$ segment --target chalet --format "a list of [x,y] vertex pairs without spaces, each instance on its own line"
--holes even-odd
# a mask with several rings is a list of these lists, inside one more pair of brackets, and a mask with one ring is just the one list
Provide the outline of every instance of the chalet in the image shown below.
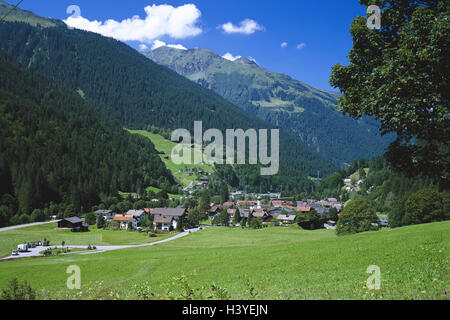
[[226,202],[221,206],[225,209],[229,209],[233,207],[234,207],[235,203],[234,205],[234,202]]
[[277,219],[280,221],[281,225],[286,225],[284,226],[290,225],[294,223],[297,217],[296,215],[281,215],[281,214],[277,216]]
[[157,229],[163,231],[169,231],[172,229],[177,229],[179,223],[181,223],[184,216],[187,210],[183,208],[155,208],[152,213],[155,217],[154,218],[154,224]]
[[147,217],[147,212],[146,214],[145,210],[130,210],[125,214],[133,216],[132,223],[132,225],[133,229],[137,229],[141,222]]
[[280,200],[276,200],[272,201],[272,206],[275,207],[281,207],[284,203],[284,201]]
[[93,213],[96,214],[98,216],[100,215],[104,217],[104,219],[105,219],[109,221],[113,219],[114,215],[115,214],[111,211],[113,210],[98,210]]
[[72,231],[81,232],[87,232],[89,231],[89,227],[85,222],[85,220],[78,217],[68,217],[70,218],[65,218],[59,221],[58,224],[58,228],[63,229],[71,229]]
[[328,220],[324,225],[325,228],[329,230],[335,230],[336,228],[336,221],[330,220]]
[[113,221],[115,221],[119,223],[119,228],[122,230],[128,230],[130,221],[133,225],[133,215],[117,214],[116,214],[113,219]]
[[241,209],[240,212],[241,218],[248,218],[250,214],[250,209]]
[[301,206],[296,208],[298,209],[297,210],[298,212],[307,213],[311,212],[312,208],[311,207],[307,207]]
[[234,218],[235,213],[236,215],[237,210],[235,209],[228,209],[227,211],[228,215],[232,218]]
[[252,211],[253,217],[259,218],[263,218],[267,215],[265,211],[262,209],[253,209]]

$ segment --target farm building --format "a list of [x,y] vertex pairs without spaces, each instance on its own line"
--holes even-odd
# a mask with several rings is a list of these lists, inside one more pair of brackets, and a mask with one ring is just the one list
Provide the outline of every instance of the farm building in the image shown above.
[[58,228],[63,229],[70,229],[75,230],[81,232],[88,232],[89,230],[89,226],[83,221],[85,220],[78,217],[68,217],[70,218],[65,218],[59,221],[58,224]]

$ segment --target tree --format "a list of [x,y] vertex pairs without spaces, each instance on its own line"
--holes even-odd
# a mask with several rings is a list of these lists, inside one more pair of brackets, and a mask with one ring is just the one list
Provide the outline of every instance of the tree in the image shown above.
[[228,210],[222,210],[219,214],[215,216],[212,223],[214,224],[212,225],[228,226],[230,219],[230,217],[227,211]]
[[262,219],[258,217],[259,218],[252,218],[249,223],[249,227],[252,229],[261,229],[263,225],[262,224]]
[[96,225],[98,229],[102,229],[105,225],[105,220],[103,215],[102,214],[98,214],[97,216]]
[[32,214],[31,216],[31,220],[34,222],[40,222],[45,221],[46,218],[43,210],[39,209],[35,209]]
[[241,217],[239,209],[237,208],[233,218],[233,223],[234,225],[238,225],[241,221]]
[[446,220],[450,218],[450,212],[446,211],[447,207],[444,203],[444,195],[435,190],[431,189],[422,189],[410,196],[405,204],[405,213],[402,220],[402,224],[405,225],[419,224]]
[[222,204],[228,201],[229,199],[229,190],[227,185],[226,184],[222,184],[220,192],[221,202]]
[[339,217],[337,225],[337,234],[340,235],[356,233],[379,229],[374,224],[378,222],[378,218],[374,210],[370,204],[361,199],[357,199],[351,201],[347,204],[342,212]]
[[85,215],[85,221],[88,225],[92,225],[96,224],[97,218],[95,214],[91,212]]
[[198,208],[192,208],[194,209],[190,209],[188,213],[186,218],[189,223],[191,226],[195,227],[199,226],[201,220],[201,216],[200,212]]
[[205,213],[210,209],[211,201],[211,197],[210,193],[208,189],[204,189],[201,193],[198,205],[198,209],[203,213]]
[[[382,134],[397,133],[397,138],[388,149],[387,156],[393,168],[412,176],[417,176],[423,174],[432,178],[444,188],[449,188],[450,148],[450,110],[449,103],[450,83],[448,79],[450,68],[448,61],[450,43],[448,35],[450,31],[448,2],[432,0],[416,1],[412,0],[398,1],[379,0],[375,2],[381,7],[382,23],[380,30],[371,30],[366,26],[367,18],[355,17],[350,30],[353,40],[353,49],[349,52],[350,66],[336,65],[333,69],[330,81],[331,85],[340,89],[343,94],[339,100],[339,107],[345,113],[357,119],[365,115],[380,118]],[[369,0],[360,0],[360,4],[367,5],[374,3]]]
[[36,300],[36,291],[33,289],[31,287],[27,281],[21,282],[20,284],[16,277],[8,282],[8,287],[5,289],[3,289],[0,298],[2,300],[15,301],[13,300],[19,301]]

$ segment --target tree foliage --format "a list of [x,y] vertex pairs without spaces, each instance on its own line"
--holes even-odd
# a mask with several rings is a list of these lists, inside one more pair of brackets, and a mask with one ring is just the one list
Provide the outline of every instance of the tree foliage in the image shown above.
[[397,134],[397,140],[391,144],[387,155],[393,167],[411,176],[426,175],[432,177],[435,181],[448,186],[449,182],[450,154],[450,108],[449,104],[450,84],[450,65],[448,60],[450,47],[449,1],[432,0],[416,1],[412,0],[398,1],[379,0],[375,1],[359,0],[362,5],[376,4],[381,8],[382,24],[380,30],[370,30],[366,25],[366,17],[355,17],[350,30],[353,40],[353,47],[349,54],[350,66],[335,65],[329,82],[344,93],[339,100],[339,107],[346,113],[357,119],[365,115],[374,116],[381,120],[383,134],[392,132]]
[[337,225],[337,234],[341,235],[364,232],[372,230],[376,230],[379,228],[371,224],[375,224],[378,222],[378,218],[374,210],[370,204],[361,199],[357,199],[349,202],[345,207],[339,217]]

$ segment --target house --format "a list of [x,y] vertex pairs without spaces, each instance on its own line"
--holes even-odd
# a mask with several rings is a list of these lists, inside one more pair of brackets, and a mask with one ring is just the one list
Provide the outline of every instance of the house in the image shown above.
[[119,228],[122,230],[128,230],[130,221],[133,225],[133,215],[117,214],[116,214],[113,219],[113,221],[115,221],[119,223]]
[[176,229],[176,225],[177,226],[174,220],[176,218],[173,216],[155,216],[154,221],[155,228],[162,231],[170,231]]
[[276,200],[272,201],[272,206],[275,207],[281,207],[283,205],[284,201],[280,200]]
[[338,202],[339,201],[335,198],[329,198],[327,199],[330,203],[334,203],[334,204]]
[[264,218],[266,216],[266,212],[262,209],[253,209],[252,211],[253,217],[260,218]]
[[154,218],[154,225],[156,229],[163,231],[169,231],[177,229],[179,223],[182,223],[182,219],[186,212],[186,208],[155,208],[152,213],[155,217]]
[[229,209],[233,207],[234,207],[235,203],[234,205],[234,202],[226,202],[221,206],[225,209]]
[[85,220],[78,217],[68,217],[70,218],[65,218],[59,221],[58,224],[58,228],[63,229],[71,229],[72,231],[83,232],[88,232],[89,230],[89,226],[84,222]]
[[98,216],[100,215],[104,217],[104,219],[108,220],[109,221],[113,219],[114,215],[114,213],[110,210],[98,210],[93,213],[96,214]]
[[125,214],[133,216],[132,225],[133,225],[133,229],[137,229],[140,224],[147,216],[147,214],[145,210],[130,210]]
[[312,208],[311,207],[307,207],[301,206],[296,208],[298,209],[297,210],[298,212],[307,213],[311,212]]
[[325,228],[329,230],[335,230],[336,228],[336,221],[330,220],[328,220],[324,225]]
[[279,221],[281,225],[286,225],[284,226],[290,225],[294,223],[297,217],[296,215],[281,215],[281,214],[277,216],[277,218]]

